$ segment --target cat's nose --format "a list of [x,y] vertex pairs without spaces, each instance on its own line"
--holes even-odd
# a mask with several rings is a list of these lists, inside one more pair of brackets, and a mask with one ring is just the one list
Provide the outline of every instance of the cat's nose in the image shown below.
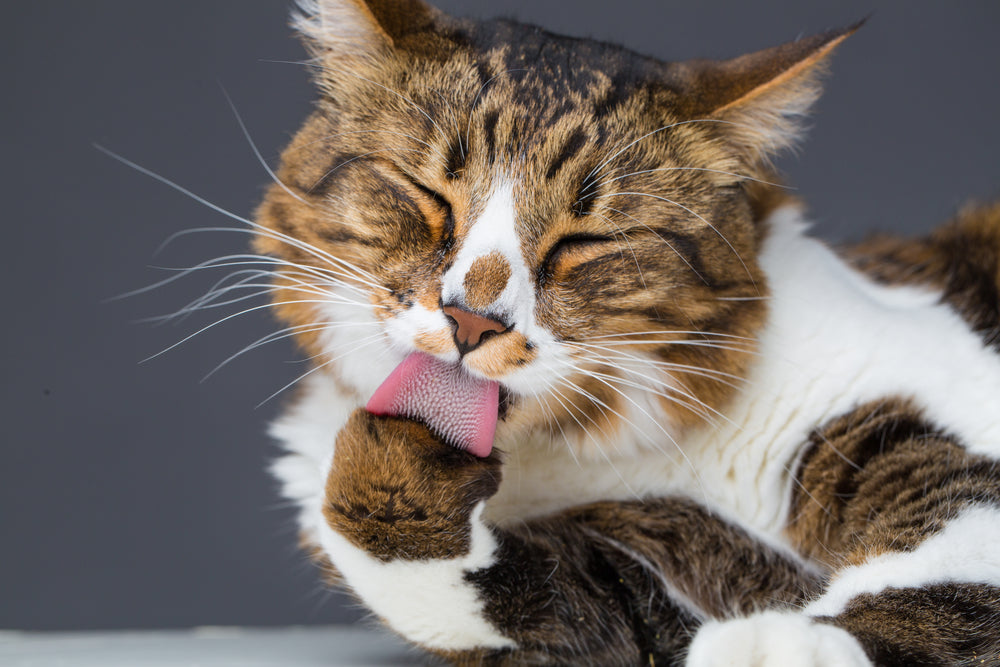
[[462,356],[475,349],[490,338],[507,331],[509,327],[499,320],[473,312],[460,306],[449,305],[443,307],[442,311],[450,321],[452,325],[454,341],[459,352]]

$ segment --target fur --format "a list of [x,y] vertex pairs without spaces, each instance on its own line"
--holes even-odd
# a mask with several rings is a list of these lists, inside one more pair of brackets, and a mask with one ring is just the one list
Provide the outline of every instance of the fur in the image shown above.
[[[321,99],[291,143],[259,212],[258,251],[281,259],[272,290],[277,316],[296,329],[298,343],[317,365],[272,431],[288,452],[273,465],[284,495],[298,504],[302,542],[324,568],[397,633],[455,664],[555,664],[820,665],[975,664],[1000,657],[1000,471],[1000,422],[991,406],[1000,392],[1000,207],[973,208],[924,240],[876,238],[837,253],[808,235],[801,207],[776,186],[769,161],[777,150],[794,144],[831,53],[857,25],[721,62],[661,63],[613,45],[562,37],[509,21],[473,22],[450,18],[417,0],[319,0],[302,4],[294,22],[305,37]],[[395,366],[414,350],[428,353],[502,385],[495,449],[486,459],[453,449],[417,421],[372,416],[360,407]]]

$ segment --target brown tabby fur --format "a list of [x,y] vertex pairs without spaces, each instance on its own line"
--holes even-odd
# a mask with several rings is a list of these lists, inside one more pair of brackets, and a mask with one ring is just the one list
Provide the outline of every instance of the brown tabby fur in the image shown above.
[[803,554],[834,568],[857,564],[888,551],[911,550],[973,503],[1000,503],[1000,486],[994,461],[968,454],[956,439],[926,420],[914,406],[904,399],[887,399],[877,403],[864,405],[814,431],[798,477],[805,492],[795,494],[787,533]]
[[[402,48],[357,71],[324,64],[322,46],[315,44],[317,81],[327,94],[286,151],[277,177],[288,189],[273,185],[257,216],[262,225],[321,248],[335,244],[338,256],[368,271],[389,290],[373,297],[384,318],[415,301],[436,309],[442,274],[491,185],[497,165],[504,165],[530,204],[522,213],[525,251],[545,288],[536,317],[558,337],[607,335],[671,329],[750,338],[763,322],[766,288],[754,260],[762,234],[745,195],[747,179],[770,177],[753,128],[756,100],[770,96],[810,96],[821,59],[852,30],[825,34],[721,65],[684,63],[671,67],[603,45],[522,30],[504,23],[472,25],[435,14],[436,33],[389,33]],[[696,424],[723,405],[733,391],[731,383],[700,374],[681,375],[688,397],[662,403],[678,424]],[[730,377],[743,375],[754,350],[749,346],[696,347],[660,345],[649,346],[662,360],[693,368],[712,368]],[[521,338],[499,338],[466,363],[489,374],[502,372],[532,356]],[[318,260],[280,241],[261,237],[257,250],[309,265]],[[569,430],[594,409],[579,392],[556,419]],[[317,321],[310,304],[277,305],[278,315],[293,326]],[[624,407],[622,397],[601,387],[592,389],[605,404],[600,420],[614,423]],[[569,234],[591,236],[602,241],[567,249],[558,243]],[[309,355],[324,354],[313,333],[298,338]],[[667,192],[684,206],[636,193]],[[393,3],[373,2],[373,13],[391,12]],[[437,353],[447,340],[426,340],[428,350]],[[277,290],[274,301],[296,301],[296,295]],[[613,172],[600,163],[620,150]],[[661,68],[659,86],[641,77]],[[640,264],[641,275],[619,269]],[[778,85],[799,74],[795,86]],[[678,122],[669,134],[655,131]]]
[[[328,268],[330,263],[287,241],[296,238],[360,269],[352,278],[368,295],[376,318],[384,321],[417,305],[444,313],[442,280],[502,177],[514,188],[521,250],[536,289],[535,317],[556,339],[569,342],[612,336],[631,343],[629,351],[676,365],[677,391],[656,399],[680,436],[727,408],[755,359],[755,338],[766,322],[769,291],[757,257],[769,231],[763,221],[789,198],[774,184],[768,155],[794,140],[796,116],[814,99],[825,59],[857,26],[719,63],[705,61],[665,64],[604,43],[566,38],[508,21],[477,23],[450,18],[416,0],[342,0],[361,25],[326,36],[314,25],[307,41],[322,99],[282,157],[281,168],[257,215],[267,232],[256,240],[257,250],[307,267]],[[664,497],[589,504],[490,530],[497,543],[493,565],[464,573],[483,601],[485,618],[518,648],[434,652],[458,664],[678,664],[701,621],[800,605],[823,589],[821,572],[688,498]],[[1000,505],[1000,487],[994,462],[967,453],[961,442],[902,397],[884,397],[816,425],[798,462],[786,537],[801,555],[832,570],[862,563],[874,555],[913,549],[974,503]],[[474,508],[498,491],[505,452],[479,458],[450,447],[418,421],[378,417],[358,408],[338,434],[321,512],[329,529],[382,563],[458,558],[471,552]],[[854,598],[840,616],[818,620],[848,629],[878,665],[968,664],[1000,658],[1000,597],[983,587],[949,584]],[[933,286],[987,343],[1000,351],[1000,210],[999,206],[965,211],[952,225],[916,242],[877,238],[848,250],[854,264],[880,281]],[[608,435],[625,429],[626,397],[598,377],[624,372],[592,356],[576,367],[567,399],[549,407],[526,395],[503,398],[499,432],[518,435],[547,429],[570,436],[586,429]],[[433,330],[417,332],[412,342],[422,351],[445,356],[459,347],[465,367],[500,379],[539,357],[528,336],[494,317],[486,337]],[[464,277],[464,307],[483,321],[513,273],[500,252],[481,256]],[[324,320],[315,304],[303,302],[292,270],[274,285],[275,312],[292,327]],[[313,332],[297,341],[320,364],[333,356]],[[335,568],[318,549],[314,555],[334,579]],[[989,639],[961,639],[984,627]]]

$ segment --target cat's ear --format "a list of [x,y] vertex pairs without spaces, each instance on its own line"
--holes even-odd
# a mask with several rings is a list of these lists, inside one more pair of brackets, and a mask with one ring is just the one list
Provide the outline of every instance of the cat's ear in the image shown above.
[[835,48],[862,25],[863,21],[847,28],[831,31],[724,61],[691,61],[672,64],[667,75],[683,92],[685,114],[691,119],[708,119],[717,121],[728,142],[751,164],[765,163],[777,152],[794,144],[802,134],[804,118],[821,92],[820,81],[825,72],[828,57]]
[[332,54],[340,60],[359,61],[369,60],[389,50],[400,40],[411,34],[426,31],[432,24],[437,11],[420,0],[298,0],[299,11],[293,14],[292,23],[305,38],[309,49],[318,54]]

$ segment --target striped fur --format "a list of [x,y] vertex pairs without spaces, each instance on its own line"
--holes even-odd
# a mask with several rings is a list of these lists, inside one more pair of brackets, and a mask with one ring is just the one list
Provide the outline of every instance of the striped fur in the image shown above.
[[[303,544],[324,568],[397,633],[454,664],[737,665],[974,665],[1000,662],[1000,206],[971,209],[924,240],[876,238],[838,254],[807,236],[799,208],[772,181],[769,157],[794,141],[830,52],[855,29],[832,32],[723,62],[660,63],[616,46],[554,35],[509,21],[475,22],[453,19],[417,0],[319,0],[303,2],[295,23],[305,36],[321,100],[289,147],[259,212],[258,250],[282,258],[273,289],[275,310],[318,366],[273,432],[289,451],[274,466],[285,496],[297,503]],[[416,421],[374,416],[360,407],[397,363],[412,351],[426,352],[502,384],[496,447],[486,459],[453,449]]]

